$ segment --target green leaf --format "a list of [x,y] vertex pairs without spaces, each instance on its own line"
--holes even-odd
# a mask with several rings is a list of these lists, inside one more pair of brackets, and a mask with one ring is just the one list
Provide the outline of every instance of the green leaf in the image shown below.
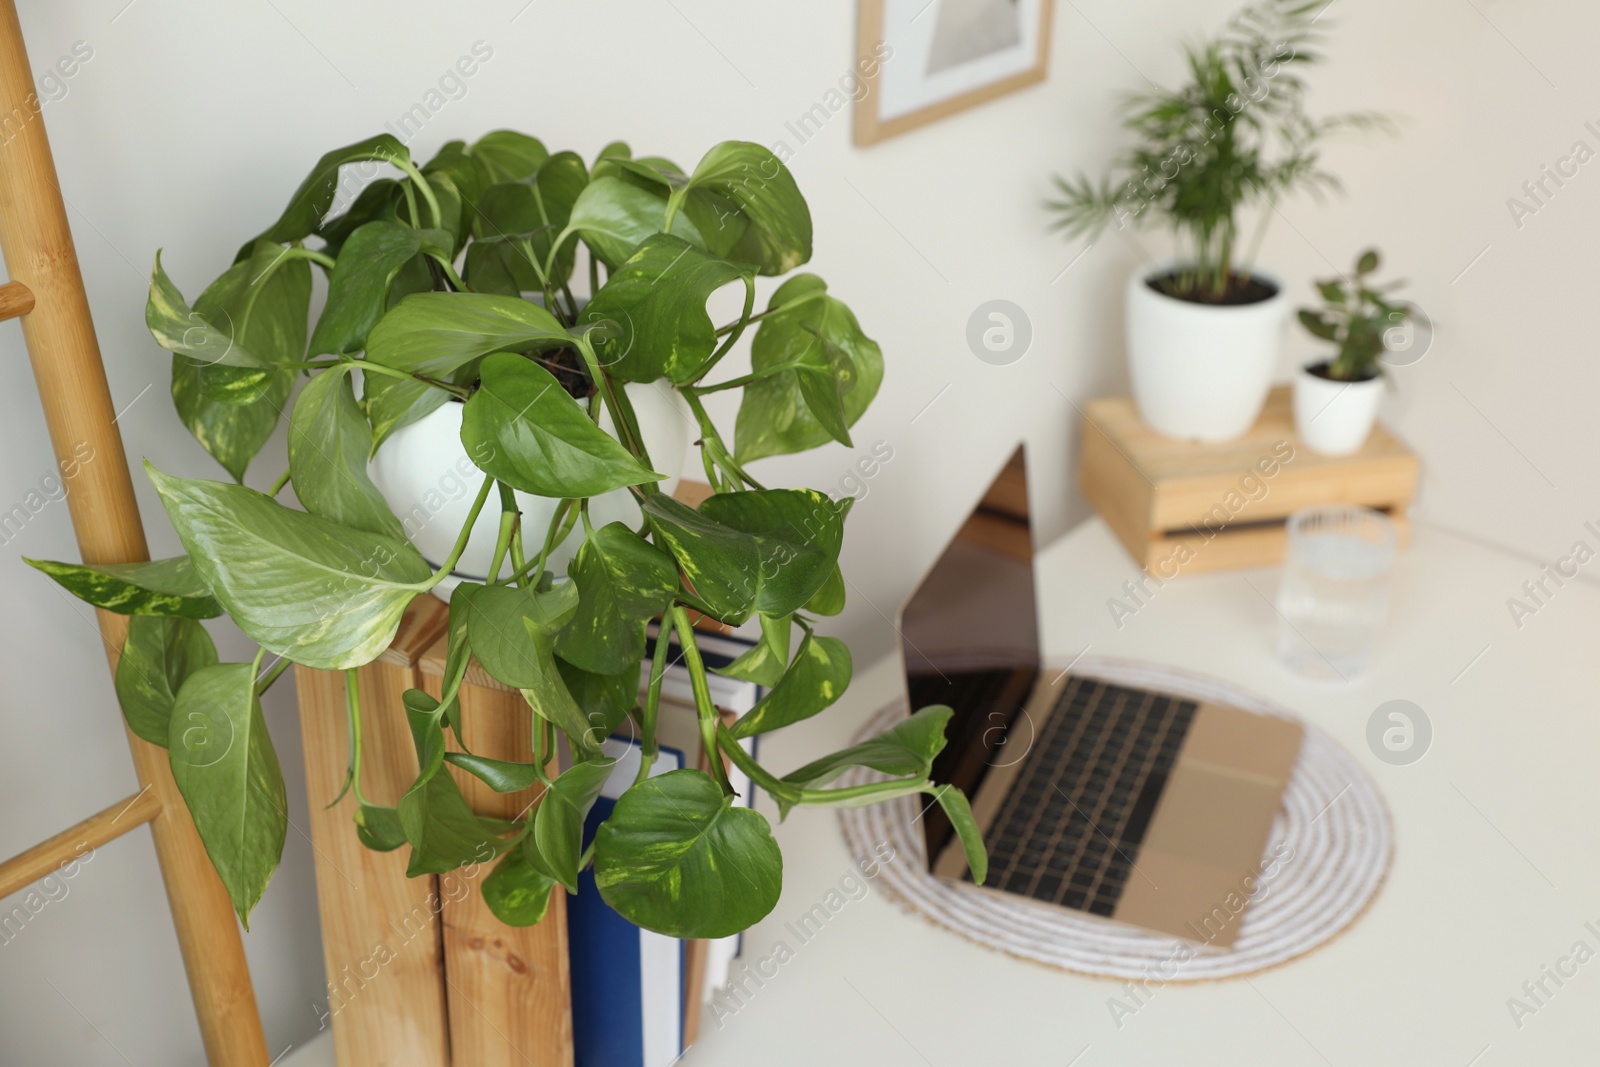
[[357,826],[357,835],[362,844],[369,849],[382,852],[392,851],[407,843],[396,808],[364,804],[359,806],[354,818]]
[[1347,298],[1341,282],[1333,280],[1316,283],[1318,290],[1323,299],[1329,303],[1343,305]]
[[626,261],[613,273],[581,315],[584,323],[614,322],[617,326],[602,348],[601,357],[611,375],[626,381],[650,382],[665,376],[679,383],[689,380],[716,348],[716,332],[705,303],[714,291],[748,274],[746,269],[712,257],[674,235],[658,234],[646,238]]
[[223,366],[202,366],[179,354],[173,357],[171,394],[180,419],[203,448],[237,481],[242,480],[250,462],[271,436],[275,429],[294,383],[293,371],[280,371],[270,375],[263,389],[257,381],[248,387],[258,393],[256,399],[243,403],[214,400],[216,392],[243,378],[235,368]]
[[1308,332],[1321,339],[1332,341],[1337,339],[1337,328],[1336,324],[1324,318],[1321,313],[1308,309],[1299,309],[1298,314],[1298,319]]
[[988,863],[986,848],[965,794],[953,785],[936,786],[933,794],[954,827],[965,852],[969,869],[975,884],[982,885],[986,879]]
[[847,646],[841,641],[808,633],[802,641],[793,661],[774,688],[730,728],[733,738],[740,739],[772,731],[816,715],[836,701],[848,686],[852,675],[852,660]]
[[696,511],[660,493],[646,499],[641,506],[655,534],[676,559],[687,582],[716,617],[736,623],[745,621],[753,609],[769,615],[788,615],[805,604],[828,579],[842,543],[841,509],[824,495],[812,490],[768,490],[721,494],[709,498]]
[[[279,219],[258,238],[283,243],[301,240],[316,231],[334,201],[339,181],[339,170],[345,164],[369,160],[387,161],[410,160],[409,152],[403,144],[390,134],[385,133],[329,152],[323,155],[295,192]],[[249,243],[240,252],[240,259],[248,255]]]
[[232,663],[199,667],[186,679],[178,693],[169,723],[168,746],[172,772],[208,854],[246,930],[250,914],[279,863],[287,829],[286,794],[279,763],[264,722],[255,690],[256,679],[252,664]]
[[446,659],[441,684],[441,693],[444,700],[443,716],[456,734],[458,741],[462,741],[461,716],[459,691],[471,662],[471,648],[468,633],[468,611],[466,604],[473,590],[482,587],[481,583],[462,582],[452,592],[449,604]]
[[711,217],[720,220],[730,213],[721,206],[727,202],[745,225],[723,237],[725,223],[717,229],[702,225],[707,247],[723,258],[754,266],[761,275],[783,275],[811,259],[812,250],[812,222],[809,210],[788,169],[768,148],[750,142],[728,141],[714,147],[700,160],[686,187],[687,198],[709,203],[716,211]]
[[134,734],[146,741],[164,747],[168,744],[170,720],[177,694],[185,680],[198,669],[218,663],[216,648],[206,630],[194,619],[136,615],[130,622],[124,646],[115,674],[115,687],[127,724]]
[[533,175],[549,156],[549,152],[538,139],[512,130],[497,130],[483,136],[466,151],[479,167],[485,186],[503,182],[520,180]]
[[533,831],[535,849],[529,858],[546,873],[576,894],[585,818],[612,772],[615,760],[602,760],[576,763],[556,778],[548,788],[534,816]]
[[[567,228],[578,233],[598,258],[611,270],[629,258],[637,246],[648,237],[664,231],[667,189],[652,190],[641,188],[618,177],[607,176],[590,182],[573,205]],[[687,215],[680,213],[674,220],[671,233],[699,247],[706,246],[695,225]]]
[[351,528],[280,505],[265,495],[245,487],[165,475],[146,463],[146,469],[179,536],[201,577],[233,620],[252,639],[275,654],[316,669],[344,669],[369,663],[389,647],[407,605],[431,575],[430,567],[408,542]]
[[463,444],[479,469],[521,491],[547,497],[585,498],[664,477],[643,467],[617,440],[599,428],[548,371],[517,354],[501,353],[485,359],[481,367],[481,385],[465,405],[461,434]]
[[597,675],[614,675],[641,663],[645,648],[645,624],[666,610],[678,588],[677,570],[671,558],[638,536],[622,522],[613,522],[594,531],[582,543],[568,572],[579,593],[579,606],[574,618],[558,635],[554,651],[569,663]]
[[628,790],[618,801],[612,815],[600,826],[595,842],[595,880],[604,901],[632,923],[674,938],[720,938],[742,931],[772,912],[782,889],[782,857],[765,818],[752,809],[736,806],[708,774],[687,768],[652,777]]
[[1379,252],[1375,249],[1369,249],[1361,254],[1356,264],[1356,271],[1358,275],[1366,275],[1372,273],[1378,269],[1380,262]]
[[452,249],[459,249],[470,234],[477,201],[483,186],[479,166],[467,152],[464,141],[453,141],[445,144],[421,170],[433,189],[445,215],[444,227],[451,232]]
[[347,211],[323,223],[316,232],[326,243],[322,252],[337,259],[341,255],[344,242],[359,228],[369,222],[377,220],[398,221],[397,211],[404,202],[402,182],[389,178],[376,179],[363,188]]
[[[577,611],[579,596],[576,587],[568,581],[546,593],[529,593],[511,586],[473,586],[463,606],[471,650],[485,670],[497,680],[516,689],[535,689],[546,682],[547,675],[555,672],[553,664],[548,663],[555,634]],[[540,634],[543,640],[530,640],[530,629]]]
[[838,615],[845,607],[847,591],[841,568],[836,564],[829,577],[805,606],[806,610],[818,615],[829,616]]
[[625,669],[613,675],[603,675],[586,671],[558,657],[556,665],[568,692],[577,706],[582,718],[589,725],[584,735],[597,744],[616,731],[638,702],[643,662],[637,659]]
[[421,769],[419,777],[398,803],[397,814],[406,839],[413,846],[406,876],[446,873],[471,863],[488,861],[512,844],[495,838],[493,828],[471,811],[454,779],[442,770],[444,742],[441,730],[442,709],[435,700],[417,689],[406,692],[404,702]]
[[798,361],[802,368],[779,371],[746,385],[737,418],[735,437],[737,458],[743,462],[768,456],[805,451],[835,439],[848,439],[847,429],[858,421],[882,385],[883,363],[880,347],[863,333],[848,306],[826,294],[826,284],[817,275],[798,275],[780,286],[769,302],[769,310],[794,305],[762,320],[751,346],[751,370],[757,373]]
[[499,793],[511,793],[530,788],[540,781],[535,764],[505,761],[458,752],[446,752],[443,758],[446,762],[471,774]]
[[157,561],[122,564],[81,565],[23,557],[25,562],[49,576],[69,592],[93,606],[124,615],[178,616],[195,619],[211,618],[222,614],[222,608],[186,555]]
[[[162,268],[158,250],[152,272],[145,314],[147,327],[160,346],[197,364],[208,366],[220,365],[249,368],[269,368],[275,362],[263,354],[254,353],[233,336],[238,323],[219,316],[223,321],[214,322],[192,309]],[[250,272],[247,262],[238,264],[229,269],[245,276]]]
[[[276,369],[303,357],[311,285],[309,264],[303,259],[284,259],[287,250],[269,242],[258,242],[249,258],[233,265],[200,295],[189,318],[189,327],[176,340],[189,354],[177,350],[173,360],[172,394],[181,418],[202,446],[238,480],[275,427],[294,380],[294,371]],[[229,365],[244,358],[256,366]],[[162,335],[153,328],[159,342],[167,344]]]
[[[491,352],[548,350],[567,346],[573,341],[559,321],[545,309],[519,297],[474,293],[426,293],[411,295],[389,310],[368,335],[366,359],[392,368],[443,380]],[[425,383],[372,374],[366,378],[363,399],[375,432],[375,449],[395,429],[424,416],[449,399],[448,394]]]
[[379,220],[366,223],[353,233],[343,247],[330,278],[327,303],[311,337],[310,354],[344,354],[365,348],[368,334],[387,309],[389,290],[401,268],[420,253],[431,252],[448,259],[452,245],[451,234],[439,229],[415,229],[390,221]]
[[719,674],[753,682],[770,689],[778,684],[788,667],[793,616],[789,615],[775,618],[763,614],[759,616],[763,639],[724,668],[712,668]]
[[372,430],[356,399],[345,365],[315,375],[297,397],[290,419],[288,447],[290,472],[296,496],[310,513],[350,527],[403,540],[406,532],[368,475]]
[[[566,231],[574,205],[588,182],[588,173],[581,159],[572,152],[561,152],[545,160],[529,178],[488,186],[479,203],[473,231],[490,255],[469,256],[468,266],[482,277],[484,269],[496,259],[517,284],[513,292],[542,289],[539,273],[548,258],[552,242]],[[569,278],[575,262],[576,238],[563,237],[562,252],[557,256],[551,284],[561,284]]]
[[954,712],[947,706],[933,705],[922,709],[883,733],[866,741],[826,756],[784,776],[783,781],[802,788],[813,788],[827,784],[851,766],[864,766],[892,776],[929,776],[934,759],[946,745],[945,730]]
[[828,579],[837,562],[843,539],[843,517],[848,507],[813,489],[767,490],[717,494],[704,501],[699,509],[702,516],[755,537],[759,558],[755,607],[764,614],[782,616],[802,608]]
[[523,848],[516,848],[507,853],[484,881],[481,889],[485,903],[499,920],[511,926],[533,926],[545,917],[556,881],[532,866]]

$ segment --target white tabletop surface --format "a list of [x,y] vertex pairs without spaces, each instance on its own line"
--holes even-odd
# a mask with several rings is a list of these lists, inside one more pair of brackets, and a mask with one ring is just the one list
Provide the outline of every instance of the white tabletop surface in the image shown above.
[[[707,1022],[684,1067],[884,1064],[911,1067],[1227,1064],[1483,1067],[1600,1062],[1600,794],[1596,654],[1600,647],[1600,585],[1568,580],[1518,629],[1506,604],[1541,565],[1421,524],[1395,567],[1391,615],[1371,672],[1349,684],[1312,684],[1289,673],[1274,658],[1276,569],[1197,575],[1168,583],[1118,628],[1106,603],[1140,573],[1101,523],[1093,519],[1040,553],[1042,633],[1047,654],[1134,657],[1217,676],[1297,711],[1346,746],[1369,770],[1392,809],[1398,846],[1390,876],[1374,904],[1350,930],[1307,957],[1251,978],[1156,989],[1135,1015],[1116,1021],[1107,1004],[1121,984],[1066,974],[1002,956],[906,914],[875,890],[841,908],[821,932],[802,944],[788,928],[853,869],[834,813],[802,809],[775,830],[786,858],[783,897],[772,915],[746,935],[745,961],[788,957],[737,1011]],[[837,707],[764,742],[763,761],[781,773],[845,744],[864,718],[896,693],[896,664],[890,658],[861,670]],[[1367,749],[1366,724],[1376,706],[1396,698],[1413,701],[1431,718],[1434,736],[1425,757],[1407,766],[1386,765]],[[1580,964],[1571,955],[1580,940],[1594,958]],[[1515,1019],[1507,1001],[1515,996],[1530,1009]],[[1558,987],[1546,968],[1568,972]]]

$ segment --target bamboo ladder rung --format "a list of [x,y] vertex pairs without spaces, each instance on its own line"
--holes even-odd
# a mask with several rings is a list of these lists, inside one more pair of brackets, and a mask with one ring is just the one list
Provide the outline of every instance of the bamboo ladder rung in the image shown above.
[[67,863],[82,858],[84,849],[93,850],[154,819],[161,811],[161,801],[152,790],[146,789],[111,806],[0,864],[0,900],[19,891]]
[[26,285],[18,281],[11,281],[0,285],[0,322],[25,315],[32,311],[35,305],[34,295]]

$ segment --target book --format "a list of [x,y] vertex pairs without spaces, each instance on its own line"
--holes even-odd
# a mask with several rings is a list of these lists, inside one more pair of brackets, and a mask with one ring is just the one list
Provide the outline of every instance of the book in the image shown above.
[[[714,941],[685,941],[635,927],[602,900],[590,869],[580,875],[579,892],[568,900],[567,917],[571,974],[575,1067],[671,1067],[693,1041],[702,1007],[725,981],[742,944],[739,935]],[[676,635],[669,634],[669,660],[663,680],[657,727],[658,755],[650,777],[689,767],[708,768],[688,671],[682,662]],[[631,720],[602,744],[602,753],[617,761],[585,823],[585,848],[636,777],[644,754]],[[766,692],[756,684],[709,673],[708,683],[714,703],[726,722],[751,709]],[[733,636],[700,632],[696,642],[709,671],[726,665],[753,646],[753,642]],[[754,805],[754,785],[737,767],[724,764],[741,805]],[[650,625],[641,684],[647,684],[658,631]],[[754,754],[754,738],[741,743]]]

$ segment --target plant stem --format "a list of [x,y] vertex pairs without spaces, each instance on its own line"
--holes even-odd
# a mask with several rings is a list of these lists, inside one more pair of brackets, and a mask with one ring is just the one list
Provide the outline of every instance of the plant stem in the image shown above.
[[467,291],[468,287],[458,274],[450,261],[445,257],[429,252],[429,257],[440,266],[447,278],[457,291]]
[[936,791],[940,788],[927,779],[897,779],[859,786],[820,790],[800,789],[798,803],[809,806],[859,806],[880,802],[898,797]]
[[659,626],[645,702],[641,717],[641,765],[633,784],[637,785],[648,777],[659,751],[656,734],[660,697],[670,642],[667,621],[664,617]]
[[291,471],[287,468],[274,482],[267,492],[268,497],[276,497],[291,480]]
[[410,586],[421,592],[428,592],[451,573],[465,550],[468,540],[491,489],[496,483],[494,479],[486,477],[482,486],[472,506],[468,517],[449,555],[441,566],[429,580]]
[[302,248],[290,249],[289,256],[307,259],[320,265],[331,271],[337,266],[335,259],[319,251]]
[[442,228],[443,220],[442,211],[435,195],[426,179],[410,160],[401,160],[397,155],[389,161],[408,174],[428,205],[434,228]]
[[502,513],[497,540],[487,577],[488,584],[498,584],[497,580],[500,568],[509,550],[513,532],[520,518],[513,491],[503,483],[497,483],[501,497]]
[[744,326],[793,309],[801,305],[821,298],[826,295],[825,290],[819,290],[795,298],[780,305],[769,307],[765,311],[752,315],[745,319],[719,327],[716,331],[716,336],[720,337]]
[[686,392],[692,392],[697,395],[704,395],[745,386],[752,383],[801,366],[804,360],[791,360],[733,379],[707,386],[684,386]]
[[[360,779],[362,756],[362,727],[360,715],[359,674],[358,669],[346,669],[345,682],[350,751],[347,775],[347,788],[353,789],[358,805],[365,806],[367,802],[361,790]],[[342,791],[328,807],[332,807],[344,796]]]
[[[726,341],[690,376],[689,384],[693,385],[703,379],[733,347],[738,341],[752,317],[755,294],[754,277],[746,274],[743,278],[746,289],[745,300],[739,321],[731,325]],[[720,330],[716,336],[722,335]]]
[[[618,438],[647,469],[653,469],[639,430],[635,414],[623,391],[615,388],[600,363],[587,336],[576,337],[576,346],[583,358],[590,375],[612,416]],[[645,496],[659,491],[654,481],[638,487]]]
[[717,737],[720,746],[734,764],[777,801],[787,804],[798,803],[803,790],[774,776],[764,768],[742,747],[725,726],[719,725]]
[[408,380],[415,380],[450,393],[464,400],[470,396],[470,392],[467,388],[420,375],[400,370],[367,360],[348,359],[341,362],[366,372],[376,373],[385,376]]
[[[669,610],[689,672],[696,703],[703,749],[716,780],[726,795],[734,795],[719,753],[717,739],[719,716],[710,696],[704,664],[695,641],[693,628],[682,605],[675,603]],[[658,635],[658,640],[662,640],[664,635]]]
[[271,686],[285,671],[293,663],[285,657],[280,657],[278,661],[267,671],[266,675],[259,679],[256,686],[256,692],[258,696],[266,692]]

